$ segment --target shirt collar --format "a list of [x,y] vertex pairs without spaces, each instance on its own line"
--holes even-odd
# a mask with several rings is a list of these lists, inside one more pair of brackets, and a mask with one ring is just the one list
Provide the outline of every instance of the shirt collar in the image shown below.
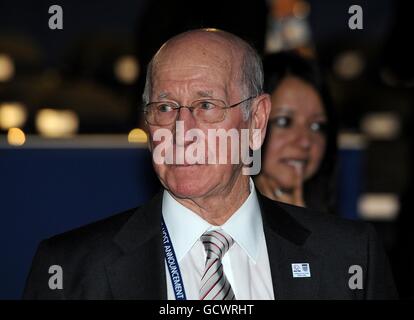
[[259,244],[264,240],[263,227],[258,200],[253,181],[254,180],[250,179],[250,193],[248,197],[239,209],[221,226],[212,226],[198,215],[178,202],[170,195],[168,191],[164,190],[162,204],[162,209],[163,217],[173,244],[175,253],[179,262],[182,259],[204,232],[210,229],[222,229],[232,237],[235,241],[247,254],[255,263],[259,252]]

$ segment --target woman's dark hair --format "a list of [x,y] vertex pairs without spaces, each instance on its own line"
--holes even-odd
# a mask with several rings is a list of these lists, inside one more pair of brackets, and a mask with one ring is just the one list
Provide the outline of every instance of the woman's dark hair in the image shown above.
[[[334,212],[336,208],[335,204],[336,194],[335,182],[336,170],[337,142],[337,120],[331,98],[327,87],[317,63],[315,60],[307,59],[292,51],[284,51],[265,56],[263,60],[264,74],[264,91],[270,94],[274,92],[287,77],[295,77],[305,82],[313,87],[320,96],[327,119],[327,125],[325,133],[326,141],[326,149],[320,165],[315,174],[308,180],[304,183],[304,200],[308,208],[324,212]],[[267,142],[265,140],[265,151]]]

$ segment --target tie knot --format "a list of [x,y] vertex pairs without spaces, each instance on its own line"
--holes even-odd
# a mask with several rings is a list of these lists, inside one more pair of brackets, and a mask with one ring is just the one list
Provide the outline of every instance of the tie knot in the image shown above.
[[233,245],[234,241],[231,237],[222,230],[211,230],[204,233],[201,237],[201,242],[202,240],[207,255],[207,259],[216,258],[221,259],[224,255],[230,248]]

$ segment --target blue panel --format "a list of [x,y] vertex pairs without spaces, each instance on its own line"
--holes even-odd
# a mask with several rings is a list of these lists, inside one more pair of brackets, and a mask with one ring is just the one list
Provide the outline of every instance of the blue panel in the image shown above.
[[339,163],[338,186],[338,196],[339,212],[341,216],[350,219],[359,219],[358,210],[358,201],[362,191],[363,191],[363,156],[364,152],[363,149],[343,149],[339,151]]
[[0,229],[0,299],[20,299],[33,255],[40,240],[71,229],[100,219],[129,208],[137,206],[145,201],[155,193],[159,187],[153,171],[149,152],[145,149],[0,149],[0,214],[1,218]]

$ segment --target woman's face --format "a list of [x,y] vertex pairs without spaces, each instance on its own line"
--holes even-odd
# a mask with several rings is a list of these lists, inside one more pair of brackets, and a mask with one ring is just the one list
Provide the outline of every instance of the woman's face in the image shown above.
[[286,77],[272,95],[272,108],[269,121],[270,123],[268,134],[269,134],[264,161],[262,168],[262,173],[274,180],[279,187],[287,189],[293,188],[296,180],[297,182],[298,174],[303,182],[313,176],[318,169],[325,151],[326,141],[324,133],[327,121],[327,119],[320,96],[313,87],[298,78],[292,77]]

